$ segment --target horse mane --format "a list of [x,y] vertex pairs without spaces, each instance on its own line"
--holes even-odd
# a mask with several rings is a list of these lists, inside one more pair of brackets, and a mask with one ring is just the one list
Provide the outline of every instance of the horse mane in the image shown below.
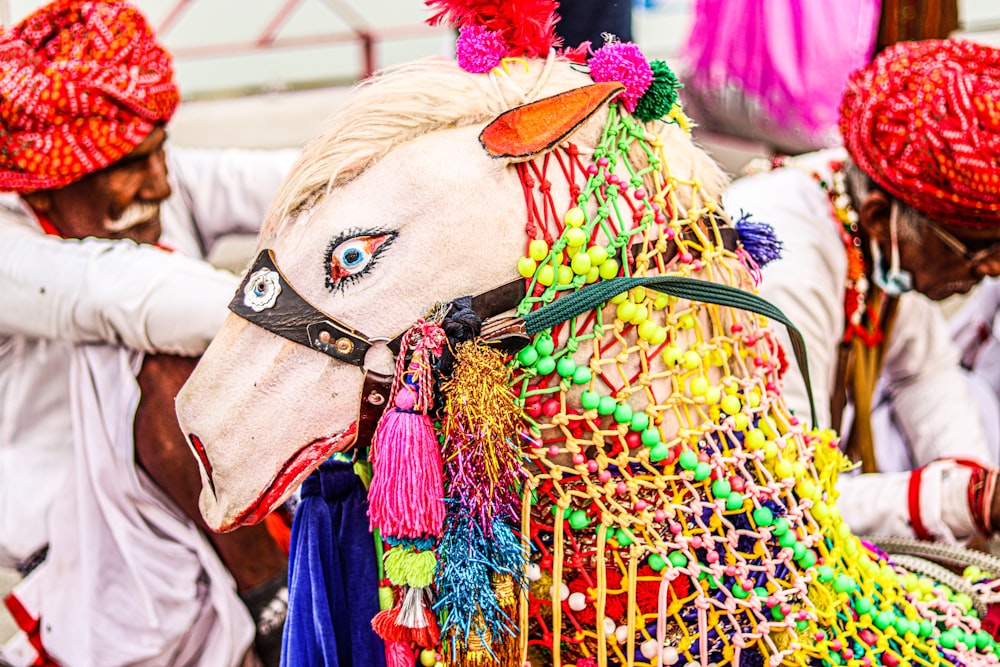
[[[358,84],[343,106],[330,116],[322,130],[304,148],[269,207],[257,245],[262,246],[334,188],[354,178],[396,147],[434,131],[488,122],[507,109],[593,82],[588,75],[570,62],[551,53],[546,60],[516,60],[487,75],[466,73],[450,57],[434,56],[387,68]],[[675,125],[654,121],[646,126],[660,135],[673,159],[669,170],[682,181],[697,180],[701,194],[717,201],[728,180],[716,163],[692,142],[688,134]],[[601,128],[591,127],[593,147]],[[574,142],[586,145],[588,136],[574,136]]]

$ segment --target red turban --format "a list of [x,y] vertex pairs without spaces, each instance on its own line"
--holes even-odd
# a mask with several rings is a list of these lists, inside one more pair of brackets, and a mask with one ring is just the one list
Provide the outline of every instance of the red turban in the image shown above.
[[848,152],[857,165],[890,194],[936,221],[957,226],[980,228],[1000,226],[1000,50],[961,40],[930,40],[895,44],[878,55],[871,64],[851,75],[841,106],[840,129]]
[[171,56],[160,46],[142,14],[134,6],[117,0],[55,0],[7,31],[0,28],[0,191],[28,192],[65,186],[122,158],[143,141],[156,124],[167,122],[179,102],[179,91],[173,80]]

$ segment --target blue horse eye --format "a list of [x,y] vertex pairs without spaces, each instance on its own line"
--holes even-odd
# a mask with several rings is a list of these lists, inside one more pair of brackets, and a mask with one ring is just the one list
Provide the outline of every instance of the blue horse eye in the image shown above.
[[358,248],[350,248],[343,253],[342,260],[343,264],[349,267],[354,266],[364,260],[364,255]]

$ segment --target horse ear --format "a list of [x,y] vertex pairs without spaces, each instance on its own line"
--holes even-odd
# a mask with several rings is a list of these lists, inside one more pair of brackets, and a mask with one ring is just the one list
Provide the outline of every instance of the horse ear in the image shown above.
[[577,88],[506,111],[491,122],[480,134],[480,142],[491,156],[523,161],[550,150],[569,136],[624,88],[619,82],[604,82]]

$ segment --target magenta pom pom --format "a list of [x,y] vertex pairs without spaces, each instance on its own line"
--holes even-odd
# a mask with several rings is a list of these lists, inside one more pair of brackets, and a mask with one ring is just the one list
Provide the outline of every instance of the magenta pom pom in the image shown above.
[[459,66],[466,71],[472,73],[483,73],[488,72],[498,65],[507,54],[508,48],[501,32],[489,30],[481,25],[462,26],[456,45],[456,53]]
[[625,90],[618,98],[628,112],[634,112],[638,101],[654,81],[651,67],[639,48],[631,42],[609,42],[595,52],[589,61],[591,76],[595,82],[620,82],[625,86]]

